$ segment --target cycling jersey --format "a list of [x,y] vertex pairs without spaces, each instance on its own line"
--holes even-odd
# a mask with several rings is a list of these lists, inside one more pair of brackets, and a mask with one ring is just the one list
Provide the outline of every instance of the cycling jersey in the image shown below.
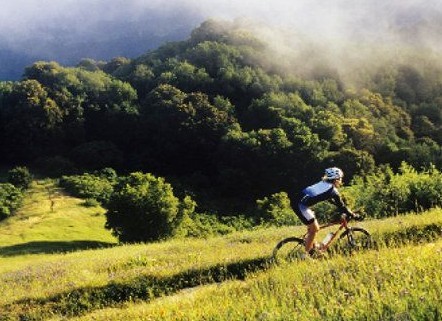
[[304,224],[309,224],[313,222],[316,218],[314,212],[309,207],[314,205],[322,201],[328,200],[336,206],[338,207],[338,209],[344,213],[351,214],[351,211],[347,208],[335,186],[331,183],[326,181],[322,181],[307,187],[302,190],[301,194],[296,202],[297,203],[294,209],[295,212]]

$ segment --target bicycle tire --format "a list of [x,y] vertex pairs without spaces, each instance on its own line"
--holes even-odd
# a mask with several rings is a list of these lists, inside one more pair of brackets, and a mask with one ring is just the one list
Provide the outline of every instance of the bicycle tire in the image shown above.
[[272,261],[278,264],[294,262],[294,261],[305,258],[305,247],[304,240],[300,238],[296,237],[289,237],[280,241],[275,247],[272,254]]
[[340,241],[338,246],[341,251],[348,254],[352,254],[353,252],[358,251],[365,250],[371,248],[373,244],[373,241],[371,235],[368,231],[363,228],[357,227],[351,227],[345,231],[340,235],[339,240]]

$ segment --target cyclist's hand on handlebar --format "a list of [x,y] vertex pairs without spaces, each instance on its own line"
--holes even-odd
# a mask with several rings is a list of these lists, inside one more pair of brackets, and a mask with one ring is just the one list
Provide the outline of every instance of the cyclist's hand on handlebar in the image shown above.
[[357,221],[361,221],[364,220],[364,216],[359,214],[360,213],[354,212],[352,212],[350,216],[350,218]]

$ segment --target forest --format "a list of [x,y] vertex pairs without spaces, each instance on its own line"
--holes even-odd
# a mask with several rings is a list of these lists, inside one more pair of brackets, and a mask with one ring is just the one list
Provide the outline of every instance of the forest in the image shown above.
[[430,52],[402,51],[390,59],[371,58],[378,64],[367,63],[352,70],[351,79],[330,62],[318,60],[316,54],[287,56],[256,36],[239,21],[232,22],[207,20],[194,30],[188,40],[167,43],[135,59],[117,57],[107,62],[83,59],[74,67],[65,67],[56,62],[38,61],[25,69],[21,81],[0,82],[0,150],[2,167],[27,166],[40,175],[55,177],[112,169],[121,175],[142,171],[163,178],[173,186],[174,193],[182,200],[188,195],[196,202],[199,212],[229,214],[246,213],[256,206],[257,200],[265,200],[278,193],[295,193],[302,187],[319,179],[325,167],[338,166],[344,170],[346,183],[365,177],[385,177],[404,169],[404,161],[413,169],[436,172],[442,167],[442,65],[438,56]]

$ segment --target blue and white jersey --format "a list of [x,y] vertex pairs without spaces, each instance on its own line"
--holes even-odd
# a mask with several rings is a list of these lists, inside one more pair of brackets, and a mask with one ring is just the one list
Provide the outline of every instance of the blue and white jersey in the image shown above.
[[302,191],[300,199],[300,203],[306,206],[312,206],[322,201],[327,200],[331,202],[344,212],[349,213],[349,211],[342,199],[336,187],[332,183],[325,181],[321,181],[317,183],[307,187]]

